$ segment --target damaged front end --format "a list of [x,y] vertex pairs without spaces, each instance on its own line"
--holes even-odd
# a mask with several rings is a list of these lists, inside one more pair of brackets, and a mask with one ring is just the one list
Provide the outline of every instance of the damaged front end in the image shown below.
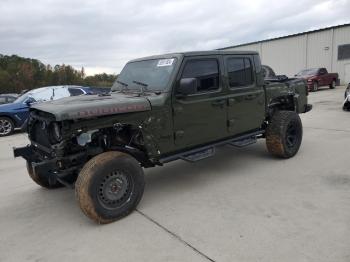
[[33,173],[40,176],[44,175],[48,177],[48,181],[53,184],[57,181],[65,185],[72,185],[75,181],[79,172],[85,163],[98,154],[108,151],[119,151],[127,153],[134,156],[144,167],[155,166],[147,157],[143,139],[142,128],[133,126],[129,124],[118,123],[116,117],[101,117],[97,119],[81,121],[72,120],[56,121],[55,116],[49,113],[38,110],[32,110],[30,118],[28,122],[28,135],[31,142],[29,145],[19,148],[14,148],[14,157],[22,157],[29,163]]

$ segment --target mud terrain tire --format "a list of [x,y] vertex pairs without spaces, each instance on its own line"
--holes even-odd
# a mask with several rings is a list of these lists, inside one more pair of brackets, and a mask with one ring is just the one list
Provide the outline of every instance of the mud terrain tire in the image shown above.
[[145,183],[143,170],[138,161],[129,155],[121,152],[106,152],[96,156],[87,162],[80,172],[75,185],[75,191],[77,200],[80,207],[84,214],[91,219],[100,224],[104,224],[112,222],[126,216],[134,210],[140,201],[143,194]]
[[266,130],[266,143],[268,151],[273,155],[282,158],[289,158],[294,156],[298,151],[300,147],[302,140],[302,124],[299,116],[296,112],[290,111],[277,111],[273,116]]

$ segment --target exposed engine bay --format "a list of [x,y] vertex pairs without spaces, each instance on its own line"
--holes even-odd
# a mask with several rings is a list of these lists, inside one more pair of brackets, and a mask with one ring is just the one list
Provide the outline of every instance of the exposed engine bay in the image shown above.
[[[39,111],[32,111],[30,119],[28,123],[28,133],[31,143],[26,149],[25,157],[27,161],[33,163],[33,169],[43,169],[47,172],[52,173],[60,179],[69,181],[73,181],[84,164],[93,157],[106,151],[115,150],[124,151],[132,154],[143,163],[147,166],[153,166],[154,164],[146,160],[143,135],[141,126],[135,127],[129,124],[116,123],[111,126],[97,129],[87,129],[89,128],[74,129],[74,121],[70,120],[57,122],[51,114]],[[24,149],[20,149],[22,154]]]

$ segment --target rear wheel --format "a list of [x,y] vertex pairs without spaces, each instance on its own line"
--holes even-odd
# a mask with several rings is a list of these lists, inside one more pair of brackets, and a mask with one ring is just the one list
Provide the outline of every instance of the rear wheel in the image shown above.
[[14,124],[12,120],[10,118],[6,117],[0,117],[0,137],[5,136],[11,135],[13,133],[14,129]]
[[105,152],[93,158],[85,164],[78,177],[75,186],[76,197],[80,207],[86,216],[98,223],[103,224],[112,222],[126,216],[134,210],[142,198],[145,182],[142,168],[136,159],[124,153],[118,152]]
[[329,84],[330,88],[330,89],[334,89],[336,86],[336,81],[334,80],[333,79],[330,85]]
[[266,133],[266,143],[268,151],[273,155],[283,158],[289,158],[294,156],[298,151],[300,147],[302,139],[302,124],[299,116],[296,112],[292,111],[277,111],[273,116],[267,128]]
[[63,187],[63,185],[59,182],[57,180],[55,181],[49,181],[49,177],[45,174],[38,174],[33,172],[32,164],[28,161],[26,163],[27,170],[29,175],[34,182],[42,187],[49,189],[53,189]]
[[317,82],[313,82],[313,92],[314,92],[318,91],[319,87]]

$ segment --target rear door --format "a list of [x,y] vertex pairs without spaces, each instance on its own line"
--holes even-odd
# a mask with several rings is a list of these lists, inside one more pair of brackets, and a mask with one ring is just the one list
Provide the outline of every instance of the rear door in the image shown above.
[[179,84],[181,78],[196,78],[198,93],[185,96],[178,96],[175,89],[175,95],[173,101],[173,109],[174,135],[176,148],[183,148],[211,142],[222,138],[228,135],[226,125],[227,121],[226,108],[227,106],[223,86],[222,70],[223,66],[221,56],[202,56],[198,57],[189,57],[184,59],[176,84]]
[[260,74],[261,66],[259,62],[255,66],[253,56],[248,56],[230,55],[224,57],[227,78],[228,92],[229,93],[228,98],[227,117],[228,121],[228,132],[232,135],[236,135],[255,130],[260,128],[265,118],[265,93],[262,84],[257,84],[256,71]]

